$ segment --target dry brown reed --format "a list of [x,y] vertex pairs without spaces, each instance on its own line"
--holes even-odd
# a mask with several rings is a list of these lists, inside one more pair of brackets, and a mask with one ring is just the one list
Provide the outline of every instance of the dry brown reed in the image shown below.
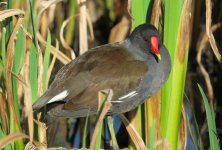
[[211,26],[212,18],[211,20],[212,14],[212,0],[207,0],[205,1],[206,5],[206,33],[208,37],[208,39],[209,41],[215,56],[216,56],[217,60],[220,61],[221,61],[221,56],[219,52],[218,47],[217,47],[215,39],[212,32]]
[[123,114],[119,114],[119,116],[121,120],[125,126],[127,131],[128,131],[129,135],[135,146],[137,150],[145,150],[147,149],[145,144],[143,140],[140,136],[136,129],[135,128]]
[[[197,47],[197,51],[198,50],[196,59],[200,68],[201,73],[203,74],[204,78],[207,88],[209,100],[212,101],[214,97],[214,93],[212,85],[210,79],[210,77],[207,71],[202,63],[202,57],[204,50],[204,49],[206,46],[208,42],[208,36],[206,32],[201,38],[200,43]],[[212,26],[210,30],[213,32],[220,28],[222,26],[222,22],[218,23]]]
[[80,55],[84,53],[88,50],[87,29],[87,13],[86,4],[86,0],[78,0],[77,3],[78,1],[79,11],[80,16],[79,19],[79,47]]
[[6,136],[0,140],[0,149],[2,149],[7,145],[11,143],[20,139],[24,138],[28,139],[30,137],[25,134],[20,132],[15,132],[17,133],[12,133]]

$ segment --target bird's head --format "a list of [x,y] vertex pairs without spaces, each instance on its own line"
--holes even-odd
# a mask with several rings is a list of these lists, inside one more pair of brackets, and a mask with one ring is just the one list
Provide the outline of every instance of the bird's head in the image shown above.
[[157,30],[153,25],[149,24],[142,24],[135,28],[135,29],[132,33],[130,38],[132,41],[134,43],[140,47],[147,53],[152,53],[159,61],[161,60],[160,49],[159,50],[160,45],[160,41],[159,34]]

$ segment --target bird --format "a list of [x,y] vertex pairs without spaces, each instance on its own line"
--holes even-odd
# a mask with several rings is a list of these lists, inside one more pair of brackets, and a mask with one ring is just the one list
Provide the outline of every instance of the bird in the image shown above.
[[57,117],[74,118],[84,117],[97,114],[99,111],[99,107],[98,92],[105,89],[112,89],[113,93],[111,101],[112,105],[107,114],[119,114],[127,112],[137,107],[157,92],[164,84],[167,80],[171,70],[171,61],[169,53],[166,47],[162,43],[157,29],[152,25],[147,22],[136,27],[128,37],[123,41],[110,44],[107,44],[90,49],[86,52],[61,68],[55,77],[54,80],[46,91],[33,105],[33,110],[38,110],[51,105],[51,106],[47,113],[51,116]]

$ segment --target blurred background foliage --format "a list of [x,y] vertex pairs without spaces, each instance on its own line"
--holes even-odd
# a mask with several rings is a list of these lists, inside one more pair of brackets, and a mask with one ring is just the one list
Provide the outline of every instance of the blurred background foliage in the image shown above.
[[[110,119],[105,118],[99,132],[94,149],[102,148],[107,149],[111,147],[119,148],[138,149],[145,145],[150,149],[220,149],[218,140],[221,136],[222,123],[220,118],[222,114],[221,108],[222,104],[220,100],[222,87],[221,38],[222,1],[218,0],[195,1],[187,0],[141,0],[63,0],[23,0],[17,1],[9,0],[0,2],[0,131],[0,148],[9,149],[24,149],[54,147],[78,148],[89,147],[97,119],[95,116],[85,118],[73,119],[50,118],[44,115],[38,117],[32,110],[32,104],[48,87],[61,67],[90,48],[100,45],[124,40],[135,27],[142,23],[149,22],[153,24],[159,29],[163,42],[170,52],[173,68],[169,79],[163,89],[137,109],[125,114],[133,127],[130,131],[122,124],[118,116],[114,116],[114,125]],[[213,34],[217,45],[215,45],[212,39]],[[136,134],[135,138],[138,143],[130,136]],[[198,89],[197,82],[201,85]]]

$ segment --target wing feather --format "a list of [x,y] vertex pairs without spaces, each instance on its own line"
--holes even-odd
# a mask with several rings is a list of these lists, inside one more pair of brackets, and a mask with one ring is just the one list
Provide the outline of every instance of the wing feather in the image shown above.
[[[56,116],[62,116],[66,114],[70,111],[74,113],[82,110],[86,113],[85,109],[86,110],[91,110],[91,114],[96,112],[98,108],[98,99],[97,95],[100,90],[109,89],[113,89],[114,93],[112,101],[136,88],[142,79],[144,75],[148,70],[146,63],[142,61],[136,60],[131,53],[126,50],[122,43],[118,44],[114,44],[110,46],[102,46],[95,49],[89,51],[66,65],[59,71],[49,89],[42,97],[41,105],[37,104],[39,106],[44,106],[55,95],[52,93],[58,93],[62,91],[66,90],[70,93],[65,99],[61,100],[66,103],[50,110],[50,113]],[[87,114],[82,114],[82,116],[87,115]]]

